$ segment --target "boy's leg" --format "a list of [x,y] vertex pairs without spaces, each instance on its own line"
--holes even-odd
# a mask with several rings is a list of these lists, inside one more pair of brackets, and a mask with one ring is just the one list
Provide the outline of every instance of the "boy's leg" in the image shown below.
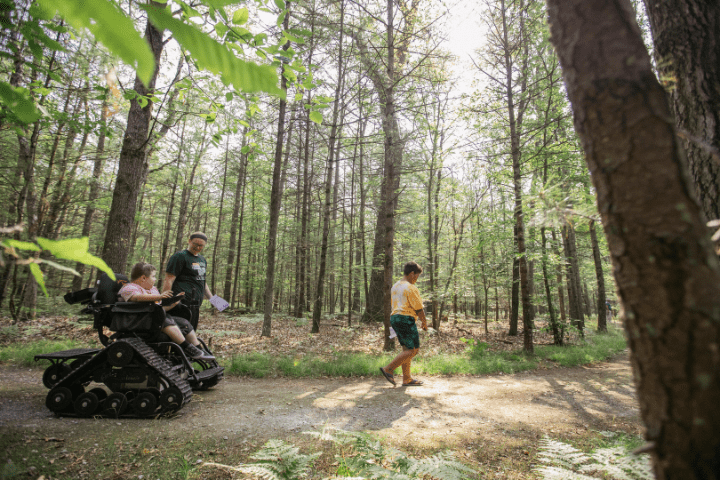
[[403,347],[403,351],[394,358],[384,369],[384,371],[392,375],[395,369],[396,369],[409,359],[412,359],[414,349],[410,349],[404,346]]
[[199,341],[194,331],[190,331],[185,337],[190,343],[194,345],[199,347],[201,346]]
[[174,343],[181,344],[185,341],[185,339],[177,325],[171,325],[163,328],[161,331],[169,337]]
[[401,364],[403,375],[403,383],[405,384],[413,380],[410,374],[411,366],[411,362],[415,355],[416,356],[420,349],[410,349],[411,355]]

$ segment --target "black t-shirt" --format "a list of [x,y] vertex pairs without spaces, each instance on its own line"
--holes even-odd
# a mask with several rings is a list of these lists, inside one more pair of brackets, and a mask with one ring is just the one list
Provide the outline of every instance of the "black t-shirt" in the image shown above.
[[172,289],[174,294],[185,292],[185,298],[183,302],[200,304],[203,300],[206,282],[205,277],[207,266],[207,262],[202,255],[195,256],[186,249],[174,254],[169,260],[167,265],[166,272],[176,276]]

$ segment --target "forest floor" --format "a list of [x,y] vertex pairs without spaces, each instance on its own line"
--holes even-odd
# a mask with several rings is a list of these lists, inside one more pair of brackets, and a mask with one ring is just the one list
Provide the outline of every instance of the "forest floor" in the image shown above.
[[[47,391],[41,381],[42,367],[0,366],[0,478],[113,478],[117,479],[234,478],[228,470],[203,465],[210,461],[234,466],[244,461],[269,439],[281,439],[299,446],[303,452],[325,452],[316,463],[315,478],[331,476],[337,469],[337,449],[303,433],[330,427],[370,433],[386,443],[418,456],[449,449],[488,479],[536,479],[533,469],[540,440],[546,435],[587,449],[602,445],[607,431],[623,433],[633,438],[642,431],[628,357],[626,352],[601,363],[571,368],[548,366],[514,375],[454,376],[422,376],[426,384],[420,387],[393,387],[381,377],[321,378],[251,378],[230,376],[210,391],[198,393],[175,417],[152,420],[122,419],[83,419],[54,417],[43,405]],[[343,350],[346,335],[329,335],[322,341],[306,342],[308,327],[278,320],[274,331],[275,339],[265,340],[268,351],[275,351],[322,354],[317,345],[321,343]],[[240,353],[254,342],[223,332],[238,331],[238,324],[220,316],[202,318],[208,333],[212,330],[215,352]],[[33,327],[48,336],[87,336],[90,344],[94,335],[74,319],[50,318],[41,320],[54,328]],[[465,322],[445,327],[446,335],[424,342],[424,351],[451,351],[450,331],[454,328],[484,336],[484,325]],[[378,350],[376,327],[362,345],[362,326],[351,343],[358,348]],[[264,348],[258,338],[260,322],[241,324],[247,336],[254,336],[255,350]],[[510,341],[500,333],[504,326],[486,338],[498,337],[490,348],[506,348]],[[456,349],[465,348],[459,331]],[[14,330],[13,334],[25,337],[27,332]],[[0,345],[9,340],[0,336]],[[290,337],[297,327],[298,337]]]

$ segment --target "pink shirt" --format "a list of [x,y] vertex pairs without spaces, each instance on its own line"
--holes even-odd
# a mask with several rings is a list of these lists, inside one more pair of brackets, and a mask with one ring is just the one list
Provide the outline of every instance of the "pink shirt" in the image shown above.
[[[118,293],[118,300],[121,301],[129,302],[131,297],[134,295],[145,295],[143,294],[159,295],[158,289],[154,286],[149,290],[145,289],[139,285],[131,282],[126,284],[122,287]],[[161,301],[157,301],[156,303],[161,303]]]

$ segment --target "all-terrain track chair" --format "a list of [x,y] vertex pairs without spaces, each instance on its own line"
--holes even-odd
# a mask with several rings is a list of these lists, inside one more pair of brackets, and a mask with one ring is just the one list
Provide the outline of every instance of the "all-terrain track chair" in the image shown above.
[[[56,414],[66,416],[152,417],[177,411],[190,401],[193,390],[205,390],[217,384],[223,377],[224,368],[217,365],[215,361],[207,362],[188,359],[180,345],[170,341],[160,330],[165,314],[161,306],[151,303],[117,302],[117,292],[128,281],[127,276],[116,274],[116,281],[103,274],[96,289],[87,289],[65,295],[65,301],[71,304],[87,304],[83,312],[94,314],[94,325],[104,349],[75,349],[34,356],[36,360],[48,360],[52,363],[43,373],[43,384],[50,389],[46,399],[46,406]],[[188,317],[190,310],[179,305],[173,309],[172,315]],[[104,333],[104,326],[115,332],[108,338]]]

